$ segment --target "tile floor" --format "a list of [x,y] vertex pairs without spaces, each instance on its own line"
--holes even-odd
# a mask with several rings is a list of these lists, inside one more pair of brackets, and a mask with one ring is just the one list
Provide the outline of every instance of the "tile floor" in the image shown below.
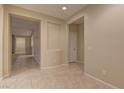
[[96,89],[111,88],[99,82],[92,79],[84,74],[83,70],[83,66],[81,64],[77,63],[70,63],[70,64],[66,66],[62,66],[58,68],[50,69],[48,69],[40,70],[39,64],[37,64],[32,56],[16,56],[15,58],[14,56],[13,66],[12,73],[11,77],[9,77],[1,81],[0,82],[0,88],[18,89]]

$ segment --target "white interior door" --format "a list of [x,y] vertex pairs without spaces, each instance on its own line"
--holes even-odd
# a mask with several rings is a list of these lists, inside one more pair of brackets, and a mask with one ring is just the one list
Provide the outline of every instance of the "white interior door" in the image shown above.
[[69,62],[76,62],[77,60],[77,32],[75,31],[70,31],[69,34]]

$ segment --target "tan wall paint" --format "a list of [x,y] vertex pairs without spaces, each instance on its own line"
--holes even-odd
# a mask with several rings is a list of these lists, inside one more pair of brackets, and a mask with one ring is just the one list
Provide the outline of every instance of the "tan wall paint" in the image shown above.
[[77,41],[78,47],[78,54],[77,52],[78,58],[78,62],[83,63],[84,63],[84,24],[78,24],[78,32],[77,37],[78,37]]
[[16,38],[15,47],[15,54],[26,54],[26,38],[24,37],[16,37],[15,40]]
[[8,20],[9,16],[8,18],[8,14],[14,14],[16,15],[28,17],[32,19],[33,18],[41,21],[41,69],[42,67],[46,67],[48,66],[47,59],[47,25],[48,21],[51,22],[59,24],[61,24],[61,30],[62,32],[61,37],[63,37],[61,44],[62,44],[61,48],[63,52],[64,59],[62,63],[60,64],[59,65],[67,63],[67,56],[66,58],[67,52],[66,53],[67,47],[67,34],[65,29],[66,29],[65,21],[61,20],[58,19],[50,16],[44,15],[40,13],[34,12],[20,8],[14,6],[6,5],[5,6],[5,24],[7,24],[3,27],[5,28],[4,35],[4,54],[5,52],[4,57],[4,72],[5,76],[9,75],[9,74],[11,70],[10,71],[11,66],[10,68],[11,64],[10,66],[11,62],[10,64],[11,56],[9,55],[11,55],[10,51],[11,51],[10,45],[11,45],[9,40],[11,40],[10,36],[9,38],[10,35],[8,25],[9,25]]
[[[78,18],[82,16],[84,16],[84,31],[85,49],[85,72],[86,72],[98,78],[114,85],[120,88],[124,88],[124,76],[123,72],[124,68],[124,19],[124,5],[90,5],[78,13],[68,20],[68,24],[69,23]],[[106,73],[106,75],[103,74]]]
[[2,5],[0,5],[0,80],[2,78],[3,72],[3,23],[4,13],[4,9]]

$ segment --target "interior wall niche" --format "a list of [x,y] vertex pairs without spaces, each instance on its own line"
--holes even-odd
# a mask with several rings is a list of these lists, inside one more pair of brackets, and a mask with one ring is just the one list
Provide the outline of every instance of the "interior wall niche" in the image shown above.
[[68,56],[69,58],[69,62],[78,62],[84,64],[84,25],[83,21],[84,21],[83,17],[77,20],[71,24],[69,24],[69,47],[68,45],[69,49],[68,47],[69,54]]
[[47,66],[54,66],[62,64],[63,62],[64,57],[63,56],[63,51],[61,45],[61,40],[62,36],[61,31],[61,25],[59,24],[48,22],[47,25]]

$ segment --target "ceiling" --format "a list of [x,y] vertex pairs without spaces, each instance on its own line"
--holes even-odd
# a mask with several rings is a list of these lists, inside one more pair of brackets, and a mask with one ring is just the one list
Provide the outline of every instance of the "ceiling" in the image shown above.
[[23,19],[18,17],[12,16],[11,18],[11,22],[12,26],[11,24],[12,33],[13,35],[20,36],[31,36],[32,32],[32,31],[36,31],[37,27],[38,29],[39,23],[37,22],[31,21]]
[[[65,20],[66,20],[76,13],[82,9],[87,5],[85,4],[64,4],[66,5],[62,4],[13,4],[16,6],[30,10],[37,12],[38,12],[51,16]],[[66,6],[67,8],[68,9],[64,11],[62,10],[62,6]]]

